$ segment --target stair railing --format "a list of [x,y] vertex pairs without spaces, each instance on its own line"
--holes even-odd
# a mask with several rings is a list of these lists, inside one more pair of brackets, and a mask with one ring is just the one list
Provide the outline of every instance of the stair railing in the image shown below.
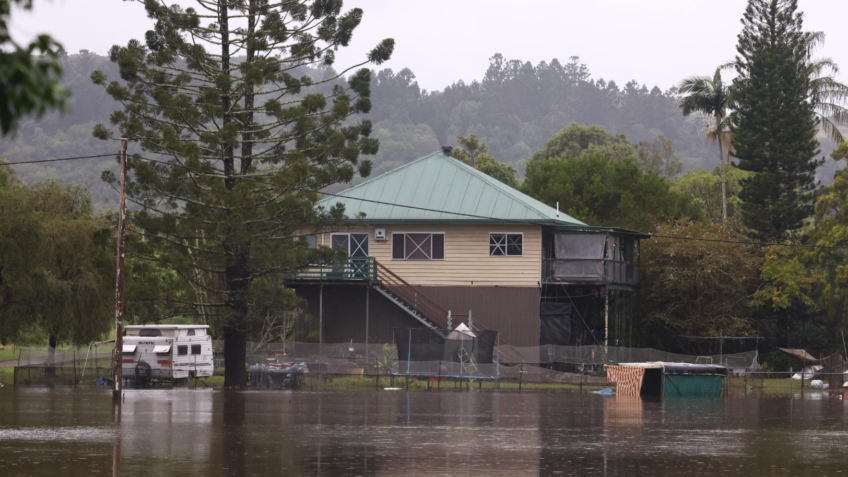
[[[440,328],[447,328],[448,311],[443,308],[418,289],[375,260],[377,280],[390,292],[408,304]],[[495,352],[501,356],[502,361],[511,362],[519,362],[524,359],[505,341],[501,339]],[[489,331],[479,318],[475,317],[474,328]],[[460,315],[454,314],[455,317],[467,317],[467,315]]]
[[448,312],[414,286],[411,285],[396,274],[376,261],[377,269],[377,278],[386,289],[411,306],[425,317],[431,321],[437,326],[443,328],[447,327],[447,316]]

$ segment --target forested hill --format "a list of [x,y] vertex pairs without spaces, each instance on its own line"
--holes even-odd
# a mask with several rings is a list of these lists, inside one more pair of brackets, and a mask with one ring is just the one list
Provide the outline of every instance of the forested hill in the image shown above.
[[705,123],[698,117],[685,118],[681,115],[675,88],[663,92],[657,85],[651,88],[632,80],[620,86],[613,80],[592,79],[588,67],[573,56],[565,65],[555,59],[535,66],[528,62],[509,60],[498,54],[491,58],[489,66],[482,79],[468,84],[457,82],[440,91],[428,92],[419,88],[411,71],[405,68],[396,74],[389,70],[378,71],[372,85],[374,106],[371,115],[382,145],[373,172],[379,173],[433,150],[441,144],[454,144],[458,135],[474,134],[489,145],[491,154],[499,160],[517,165],[519,175],[523,175],[523,162],[544,145],[547,139],[571,122],[587,125],[596,124],[613,133],[626,135],[632,142],[653,141],[661,134],[672,140],[680,155],[685,169],[718,165],[718,151],[703,139]]
[[[657,87],[649,88],[632,79],[620,87],[615,81],[592,78],[588,67],[574,57],[564,64],[554,60],[536,65],[495,55],[480,81],[454,83],[441,91],[428,91],[420,89],[410,69],[375,71],[372,86],[372,111],[369,115],[375,124],[375,134],[381,141],[380,151],[374,159],[373,175],[377,175],[436,150],[442,145],[456,145],[456,136],[474,134],[489,145],[490,152],[497,160],[514,164],[520,177],[524,172],[524,162],[554,134],[570,123],[596,124],[613,133],[626,135],[631,142],[654,141],[660,134],[672,140],[686,170],[701,167],[712,169],[718,162],[716,148],[704,140],[705,120],[694,116],[685,118],[681,115],[674,88],[664,91]],[[64,58],[64,82],[72,91],[71,112],[64,114],[52,113],[38,121],[31,120],[24,122],[16,138],[0,140],[0,155],[12,162],[50,158],[93,155],[118,149],[117,143],[101,141],[90,136],[96,122],[108,123],[109,114],[118,107],[101,89],[91,83],[90,74],[95,68],[104,71],[110,79],[118,79],[117,67],[102,56],[83,52]],[[103,170],[116,168],[113,158],[17,166],[18,174],[27,184],[54,177],[73,183],[89,182],[94,201],[104,209],[114,205],[114,191],[99,179]],[[314,77],[325,75],[325,71],[314,70],[307,72]],[[822,152],[828,152],[834,146],[823,142]],[[826,180],[833,176],[830,171],[819,175]]]

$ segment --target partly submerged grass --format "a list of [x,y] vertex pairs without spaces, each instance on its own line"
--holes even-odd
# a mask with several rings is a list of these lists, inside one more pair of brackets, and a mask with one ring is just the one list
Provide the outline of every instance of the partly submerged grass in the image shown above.
[[4,385],[14,385],[14,367],[12,366],[0,368],[0,382]]
[[18,359],[19,355],[20,348],[18,348],[14,345],[10,345],[4,346],[0,345],[0,361],[9,361]]
[[[738,377],[732,377],[727,380],[729,393],[733,394],[745,392],[750,393],[757,393],[767,396],[787,396],[791,394],[810,393],[814,392],[843,393],[844,389],[840,388],[816,389],[811,386],[812,380],[803,380],[803,388],[800,380],[792,380],[788,378],[750,378],[746,379]],[[828,383],[827,378],[823,382]]]
[[[448,378],[443,378],[439,381],[431,381],[410,377],[408,387],[410,391],[440,390],[445,391],[514,391],[590,391],[616,386],[595,384],[582,386],[578,384],[562,383],[525,383],[485,380],[455,380]],[[325,390],[378,390],[393,387],[407,390],[407,383],[406,376],[395,376],[393,383],[389,376],[381,376],[378,383],[373,376],[351,376],[325,375],[317,374],[302,375],[301,386],[306,389]]]

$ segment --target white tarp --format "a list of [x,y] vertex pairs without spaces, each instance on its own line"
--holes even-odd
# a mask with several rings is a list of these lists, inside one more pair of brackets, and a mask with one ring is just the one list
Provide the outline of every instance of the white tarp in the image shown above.
[[464,323],[460,323],[447,337],[448,340],[458,340],[463,341],[470,340],[475,340],[476,336]]
[[812,365],[804,368],[801,373],[795,373],[792,377],[792,379],[797,380],[801,380],[803,375],[803,379],[806,380],[812,379],[815,375],[823,370],[823,366],[819,365]]

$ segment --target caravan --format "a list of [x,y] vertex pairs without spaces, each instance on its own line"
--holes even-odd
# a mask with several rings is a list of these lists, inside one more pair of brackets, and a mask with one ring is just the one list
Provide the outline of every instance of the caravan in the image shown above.
[[125,327],[126,333],[123,340],[122,378],[141,383],[154,379],[161,380],[178,380],[191,378],[213,376],[213,357],[211,336],[207,334],[208,325],[130,325]]

